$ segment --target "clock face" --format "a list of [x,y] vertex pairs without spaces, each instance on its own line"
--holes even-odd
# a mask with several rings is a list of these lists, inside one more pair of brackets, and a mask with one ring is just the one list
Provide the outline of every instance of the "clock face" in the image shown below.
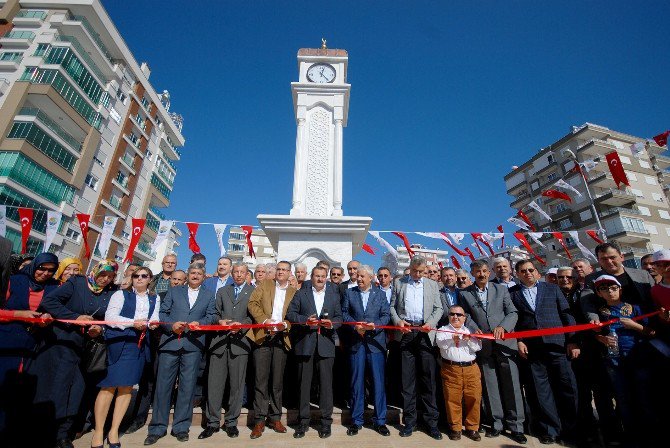
[[309,81],[316,83],[332,83],[335,79],[336,73],[334,67],[328,64],[322,63],[318,63],[313,65],[308,69],[307,73],[307,77]]

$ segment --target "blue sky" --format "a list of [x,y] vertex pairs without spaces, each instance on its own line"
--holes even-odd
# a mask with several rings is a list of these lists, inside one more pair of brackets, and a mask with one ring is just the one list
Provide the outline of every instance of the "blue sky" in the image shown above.
[[[667,1],[359,1],[170,1],[102,1],[138,61],[147,61],[152,69],[151,82],[157,90],[170,89],[173,110],[183,115],[186,141],[167,216],[179,220],[257,225],[257,213],[289,214],[291,199],[296,131],[289,83],[297,79],[297,49],[319,46],[323,36],[330,47],[349,51],[348,81],[352,84],[348,127],[344,131],[344,214],[374,217],[373,229],[417,231],[491,231],[512,214],[502,177],[518,164],[567,133],[570,127],[587,121],[646,138],[670,127],[668,108],[670,94],[667,21],[670,5]],[[199,241],[209,259],[219,256],[212,227],[201,226]],[[185,236],[179,253],[184,259],[190,256]],[[379,259],[365,255],[359,258],[379,266]],[[433,248],[442,243],[412,238]]]

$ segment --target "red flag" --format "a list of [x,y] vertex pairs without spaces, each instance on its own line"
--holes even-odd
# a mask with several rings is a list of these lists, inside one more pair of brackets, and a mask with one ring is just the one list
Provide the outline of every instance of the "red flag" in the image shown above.
[[131,238],[127,252],[124,262],[131,262],[133,257],[134,251],[136,247],[140,240],[141,235],[147,219],[136,218],[132,218],[132,227]]
[[586,230],[586,233],[595,241],[599,244],[601,244],[604,242],[598,235],[597,231],[595,230]]
[[545,197],[557,199],[561,199],[565,200],[569,202],[572,202],[570,196],[563,192],[557,191],[559,190],[550,189],[541,193],[541,195]]
[[472,252],[468,246],[465,250],[466,254],[470,257],[471,261],[475,261],[475,258]]
[[252,234],[253,230],[253,227],[249,225],[244,225],[246,226],[241,226],[246,238],[249,254],[250,257],[256,258],[255,252],[253,248],[253,245],[251,239]]
[[410,258],[411,259],[415,254],[411,247],[409,242],[406,236],[403,232],[397,232],[393,231],[395,232],[391,232],[402,240],[404,245],[407,250],[408,254]]
[[18,213],[20,218],[21,230],[21,239],[22,243],[21,250],[21,254],[26,254],[27,250],[27,242],[32,228],[33,218],[33,210],[29,208],[19,208]]
[[627,185],[625,186],[630,186],[629,182],[626,175],[617,152],[615,151],[606,154],[606,158],[609,168],[614,180],[617,184],[617,188],[620,188],[621,183]]
[[505,247],[504,241],[505,239],[503,228],[503,227],[504,226],[500,225],[498,226],[497,227],[498,231],[503,234],[502,238],[501,239],[501,245],[500,247],[501,249]]
[[519,232],[516,232],[512,235],[514,235],[516,239],[520,241],[521,243],[526,249],[530,253],[543,265],[546,265],[546,263],[542,258],[538,256],[529,243],[526,238],[523,234]]
[[653,138],[653,139],[659,147],[662,147],[667,145],[668,138],[670,135],[670,131],[666,131],[654,137]]
[[517,215],[518,216],[530,227],[532,231],[536,231],[536,229],[527,215],[520,209],[519,208]]
[[457,247],[453,244],[451,242],[447,236],[445,232],[440,232],[443,237],[443,238],[447,245],[449,245],[455,252],[461,256],[467,256],[467,253]]
[[451,255],[453,256],[450,256],[452,264],[453,264],[455,268],[460,269],[461,269],[461,265],[460,264],[457,260],[455,256]]
[[563,248],[567,255],[568,259],[572,260],[572,257],[564,241],[563,236],[561,232],[551,232],[553,236],[557,239]]
[[187,222],[186,224],[189,232],[189,236],[188,245],[189,249],[195,254],[197,253],[201,253],[201,250],[196,240],[196,237],[199,226],[199,224],[194,222]]
[[82,234],[83,241],[86,253],[85,258],[90,259],[91,252],[88,241],[88,233],[89,229],[90,215],[86,214],[76,214]]
[[[489,250],[491,254],[493,257],[495,253],[489,242],[485,239],[483,238],[482,233],[471,233],[471,235],[477,244],[477,240],[481,241]],[[480,250],[481,252],[481,248],[479,248],[479,245],[477,245]]]
[[442,262],[438,262],[438,265],[440,269],[441,271],[443,268],[444,267]]
[[374,249],[369,245],[367,243],[363,243],[362,249],[368,253],[372,255],[375,255]]

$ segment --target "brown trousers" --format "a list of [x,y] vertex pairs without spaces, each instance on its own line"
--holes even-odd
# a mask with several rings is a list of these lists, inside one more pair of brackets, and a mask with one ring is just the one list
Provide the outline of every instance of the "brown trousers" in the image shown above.
[[[444,401],[446,405],[447,417],[448,422],[452,431],[462,431],[463,425],[468,430],[472,430],[477,431],[480,424],[480,410],[482,395],[481,373],[477,364],[465,367],[442,363],[441,370],[441,376],[443,384]],[[463,404],[465,407],[465,419],[463,422]]]

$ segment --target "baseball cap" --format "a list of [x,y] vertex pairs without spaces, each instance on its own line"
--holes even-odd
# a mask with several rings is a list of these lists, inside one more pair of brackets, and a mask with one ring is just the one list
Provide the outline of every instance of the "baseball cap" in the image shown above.
[[620,282],[613,276],[609,275],[600,275],[594,282],[594,283],[597,287],[599,284],[606,283],[613,283],[619,286],[621,286]]

